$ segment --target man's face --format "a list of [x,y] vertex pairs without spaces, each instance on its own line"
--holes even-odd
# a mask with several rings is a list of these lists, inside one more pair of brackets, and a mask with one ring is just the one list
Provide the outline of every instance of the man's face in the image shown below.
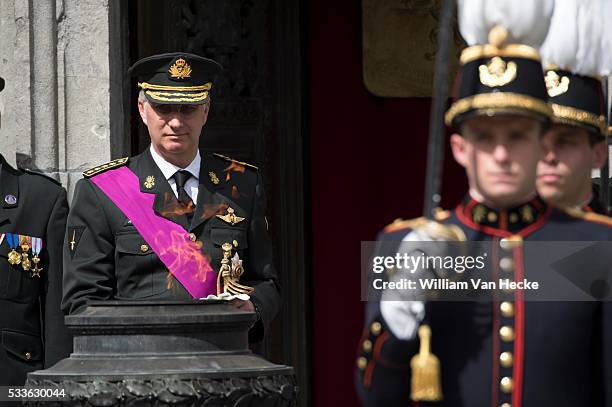
[[210,104],[196,105],[164,105],[145,102],[139,100],[138,105],[141,117],[148,130],[152,144],[158,153],[164,157],[193,158],[198,148],[201,131],[207,119]]
[[535,181],[537,164],[542,156],[541,133],[541,124],[535,119],[508,115],[491,117],[476,117],[468,119],[462,124],[461,135],[457,134],[451,135],[451,147],[456,161],[465,168],[472,196],[499,209],[519,204],[535,192]]
[[591,170],[602,166],[605,160],[605,145],[603,141],[593,145],[589,142],[589,132],[576,126],[562,125],[555,125],[544,135],[544,158],[539,162],[537,172],[537,190],[543,198],[557,204],[571,206],[578,205],[589,199],[591,192]]

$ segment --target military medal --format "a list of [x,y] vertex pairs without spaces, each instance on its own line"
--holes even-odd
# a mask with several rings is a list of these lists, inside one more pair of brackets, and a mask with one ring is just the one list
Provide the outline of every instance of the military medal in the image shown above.
[[29,271],[31,267],[31,263],[28,256],[28,252],[31,247],[30,241],[31,243],[31,237],[23,235],[19,235],[19,244],[22,250],[21,258],[21,265],[24,271]]
[[42,249],[42,238],[36,238],[32,237],[32,251],[33,255],[32,262],[34,263],[34,267],[32,270],[32,277],[40,277],[40,273],[43,269],[38,267],[40,260],[39,255]]
[[224,215],[216,215],[216,217],[222,220],[227,223],[231,224],[232,226],[245,220],[245,218],[244,217],[240,217],[236,215],[234,209],[230,207],[227,208],[227,213]]
[[8,260],[9,264],[14,265],[20,264],[21,260],[21,255],[15,250],[18,244],[18,235],[9,233],[7,233],[6,236],[7,241],[11,250],[9,254],[8,255]]

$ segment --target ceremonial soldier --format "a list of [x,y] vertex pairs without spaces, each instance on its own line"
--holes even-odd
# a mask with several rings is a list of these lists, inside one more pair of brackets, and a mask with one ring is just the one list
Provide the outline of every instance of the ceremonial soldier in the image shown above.
[[[550,104],[554,112],[552,128],[544,135],[545,156],[538,166],[537,188],[541,197],[558,206],[572,207],[599,213],[607,213],[607,209],[593,193],[591,175],[592,169],[598,169],[607,161],[606,124],[606,105],[601,81],[598,77],[609,70],[594,47],[602,28],[589,22],[590,27],[575,30],[571,39],[567,38],[568,26],[576,17],[576,2],[571,1],[567,2],[559,1],[556,5],[548,36],[541,49],[542,59],[549,68],[545,73],[545,78]],[[582,4],[583,8],[596,7],[597,1],[590,4]]]
[[[80,312],[91,300],[187,300],[203,298],[229,288],[232,294],[249,294],[231,302],[239,308],[257,313],[258,321],[250,332],[252,341],[261,341],[265,328],[279,310],[280,295],[265,214],[264,184],[256,166],[218,154],[203,153],[199,149],[200,134],[208,116],[212,84],[221,67],[215,61],[188,53],[169,53],[144,58],[130,68],[131,75],[137,78],[140,91],[138,109],[151,138],[151,146],[136,157],[118,159],[84,172],[84,178],[77,183],[72,208],[69,215],[64,249],[65,263],[63,308],[70,313]],[[239,282],[230,278],[243,272]]]
[[[526,301],[523,290],[497,291],[489,301],[454,302],[436,301],[385,301],[386,290],[378,301],[368,302],[365,328],[359,345],[356,378],[359,394],[364,406],[417,406],[421,402],[447,406],[478,407],[602,406],[610,405],[612,356],[607,348],[612,336],[611,304],[604,302],[550,302]],[[432,240],[482,241],[492,256],[488,259],[493,277],[508,278],[516,282],[537,277],[543,253],[527,249],[531,242],[562,241],[610,241],[612,230],[608,217],[575,210],[569,213],[551,206],[536,194],[536,168],[543,154],[541,140],[552,115],[538,53],[533,47],[542,43],[552,11],[552,2],[517,3],[512,1],[480,2],[462,1],[460,5],[459,18],[461,32],[470,46],[462,52],[456,99],[446,114],[446,123],[458,132],[450,136],[454,159],[465,168],[470,190],[462,203],[453,210],[440,212],[436,222],[423,219],[393,222],[379,236],[381,250],[397,251],[402,242]]]
[[[12,168],[0,154],[0,309],[0,326],[2,346],[0,350],[0,386],[24,385],[27,373],[51,366],[63,358],[68,357],[72,347],[71,339],[64,325],[60,306],[62,291],[62,244],[68,210],[66,191],[56,180],[35,172]],[[4,87],[4,80],[0,77],[0,92]]]

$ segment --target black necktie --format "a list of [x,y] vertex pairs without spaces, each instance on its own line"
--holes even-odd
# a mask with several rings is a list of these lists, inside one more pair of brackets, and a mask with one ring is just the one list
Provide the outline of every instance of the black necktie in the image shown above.
[[175,179],[178,196],[178,200],[186,206],[193,205],[193,201],[187,193],[184,187],[187,181],[191,176],[190,172],[183,170],[179,170],[173,176],[174,180]]

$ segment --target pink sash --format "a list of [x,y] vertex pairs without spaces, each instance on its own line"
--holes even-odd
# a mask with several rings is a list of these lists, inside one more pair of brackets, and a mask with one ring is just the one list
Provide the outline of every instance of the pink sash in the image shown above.
[[156,214],[153,209],[155,195],[141,192],[138,178],[126,165],[102,173],[90,178],[126,216],[172,274],[195,299],[203,298],[210,294],[216,294],[216,274],[196,243],[190,240],[189,233],[179,225]]

